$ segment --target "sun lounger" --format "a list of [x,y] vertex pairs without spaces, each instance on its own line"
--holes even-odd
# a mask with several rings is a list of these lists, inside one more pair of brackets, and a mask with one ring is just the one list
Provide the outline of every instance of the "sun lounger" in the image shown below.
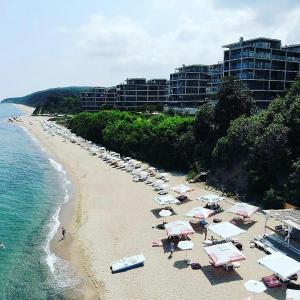
[[214,218],[213,221],[215,223],[219,223],[223,221],[219,218]]
[[201,265],[198,263],[192,263],[191,266],[192,269],[195,270],[201,269]]
[[163,245],[161,241],[153,241],[152,246],[153,247],[162,247]]
[[264,250],[265,246],[262,242],[255,240],[257,241],[254,241],[256,247],[261,250]]
[[300,285],[292,282],[288,282],[286,287],[288,288],[286,289],[300,290]]
[[278,278],[278,277],[274,275],[269,275],[271,276],[266,276],[262,278],[262,280],[266,286],[270,288],[274,288],[282,286],[282,284]]

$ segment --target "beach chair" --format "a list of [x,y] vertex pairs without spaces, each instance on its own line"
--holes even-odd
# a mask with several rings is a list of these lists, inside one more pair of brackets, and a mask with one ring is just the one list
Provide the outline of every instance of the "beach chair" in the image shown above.
[[191,263],[191,267],[194,271],[195,270],[201,269],[201,264],[197,263]]
[[152,246],[153,247],[162,247],[163,245],[161,241],[153,241]]
[[262,280],[265,285],[270,288],[282,287],[282,283],[276,275],[271,275],[269,276],[262,277]]

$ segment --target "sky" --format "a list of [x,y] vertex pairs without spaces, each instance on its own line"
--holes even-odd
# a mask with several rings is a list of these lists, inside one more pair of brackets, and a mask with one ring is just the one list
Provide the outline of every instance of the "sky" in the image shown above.
[[124,0],[0,0],[0,99],[28,94],[35,91],[53,87],[81,85],[85,86],[106,86],[115,85],[130,77],[161,78],[169,78],[169,74],[176,68],[184,64],[211,64],[223,60],[223,45],[238,41],[241,36],[245,39],[261,36],[279,39],[285,44],[300,43],[300,0]]

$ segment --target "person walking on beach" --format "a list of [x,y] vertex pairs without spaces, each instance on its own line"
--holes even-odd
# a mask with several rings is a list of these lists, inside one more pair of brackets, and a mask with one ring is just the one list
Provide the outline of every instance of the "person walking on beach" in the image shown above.
[[66,232],[66,230],[63,226],[62,228],[62,232],[61,230],[62,236],[62,240],[66,239],[65,238]]

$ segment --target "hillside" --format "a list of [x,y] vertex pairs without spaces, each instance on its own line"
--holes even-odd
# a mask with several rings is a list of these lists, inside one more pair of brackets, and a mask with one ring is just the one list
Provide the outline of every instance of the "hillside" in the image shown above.
[[2,100],[2,103],[9,103],[22,104],[34,107],[40,106],[46,104],[51,97],[53,98],[57,98],[74,97],[79,98],[81,93],[89,89],[89,87],[85,87],[80,86],[76,87],[71,87],[53,88],[41,91],[35,92],[31,94],[21,97],[9,98]]

